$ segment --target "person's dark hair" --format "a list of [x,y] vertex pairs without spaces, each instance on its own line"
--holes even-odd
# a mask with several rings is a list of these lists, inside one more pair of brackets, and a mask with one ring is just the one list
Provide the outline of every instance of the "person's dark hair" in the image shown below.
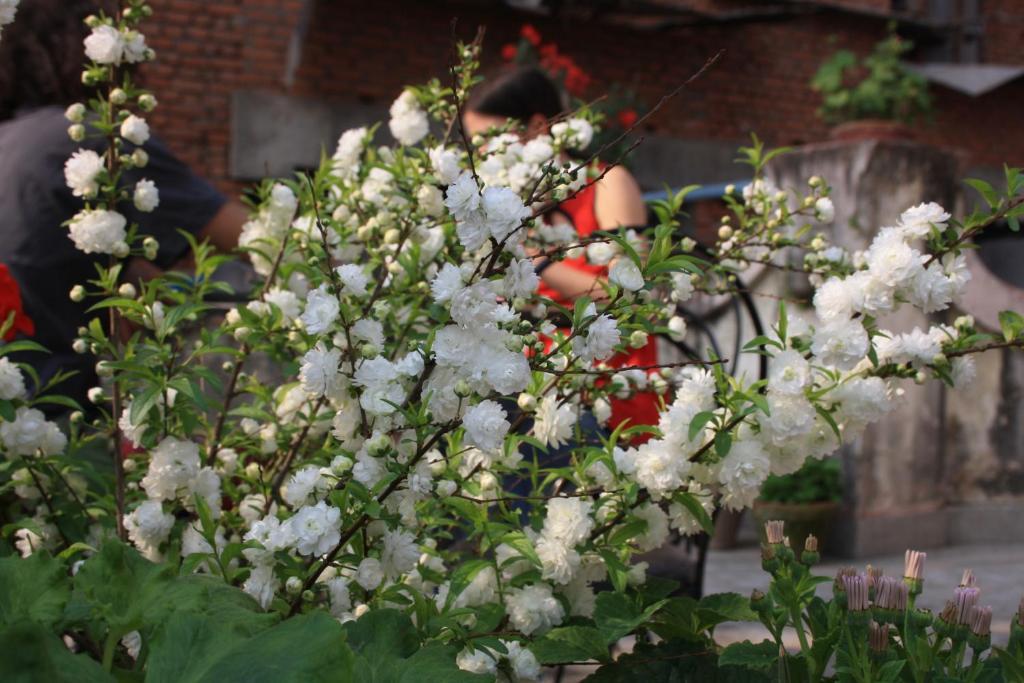
[[20,108],[53,105],[67,105],[85,98],[88,92],[81,82],[84,59],[83,41],[89,30],[83,23],[85,18],[99,10],[99,4],[93,0],[21,0],[14,23],[4,28],[0,46],[0,120],[10,119]]
[[525,124],[535,115],[539,114],[548,119],[554,118],[565,112],[566,107],[560,89],[544,71],[536,67],[521,67],[510,71],[506,71],[487,79],[473,90],[467,103],[467,108],[476,113],[513,119]]

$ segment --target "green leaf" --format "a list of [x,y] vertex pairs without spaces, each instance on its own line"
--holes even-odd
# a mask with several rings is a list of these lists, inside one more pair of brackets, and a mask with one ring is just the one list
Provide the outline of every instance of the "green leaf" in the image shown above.
[[317,611],[288,619],[273,627],[254,633],[260,626],[253,621],[237,620],[225,623],[214,616],[179,613],[168,619],[155,639],[148,666],[147,683],[222,683],[226,681],[245,681],[249,683],[281,683],[328,682],[347,683],[353,680],[353,654],[346,644],[344,631],[337,621],[324,612]]
[[539,663],[548,665],[595,660],[603,662],[609,660],[608,648],[604,644],[604,634],[596,628],[583,626],[567,626],[553,629],[531,644],[529,648],[537,658]]
[[734,643],[725,648],[719,658],[719,666],[725,666],[729,665],[764,671],[770,670],[779,660],[779,647],[770,640],[765,640],[756,644],[746,641]]
[[720,431],[716,433],[714,441],[715,452],[719,458],[725,458],[731,448],[732,442],[732,437],[730,431]]
[[392,609],[380,609],[369,612],[356,621],[346,623],[344,627],[348,642],[355,654],[352,681],[363,683],[412,683],[416,681],[434,681],[473,682],[489,680],[488,678],[462,671],[454,664],[459,648],[447,646],[433,645],[420,649],[421,640],[415,627],[407,615]]
[[1024,681],[1024,663],[1005,649],[997,648],[992,648],[1002,665],[1005,680],[1010,681]]
[[28,340],[19,340],[0,345],[0,357],[12,353],[19,352],[32,351],[44,353],[51,353],[45,347],[35,342]]
[[877,673],[877,681],[880,683],[892,683],[898,679],[900,674],[906,663],[904,660],[895,660],[884,663],[879,669]]
[[1024,329],[1024,319],[1016,312],[1010,310],[1000,311],[998,317],[1004,338],[1007,342],[1011,342],[1019,336]]
[[0,630],[0,679],[6,683],[114,683],[115,679],[104,671],[100,664],[85,655],[73,655],[62,640],[39,624],[26,621]]
[[477,559],[479,560],[471,560],[463,564],[453,572],[447,600],[449,607],[454,601],[473,580],[479,572],[488,567],[493,566],[491,562],[487,560]]
[[995,189],[988,183],[979,179],[965,179],[964,183],[976,190],[982,197],[989,207],[993,208],[999,204],[999,196]]
[[688,437],[690,441],[694,441],[706,425],[715,417],[715,413],[711,411],[703,411],[696,414],[691,421],[688,430]]
[[706,596],[699,601],[696,612],[702,628],[712,628],[721,623],[732,621],[758,621],[758,616],[752,611],[748,597],[735,593],[719,593]]
[[12,625],[28,621],[50,627],[57,623],[62,617],[64,606],[71,594],[65,566],[44,552],[38,552],[24,559],[13,556],[0,559],[0,625]]
[[673,501],[685,507],[698,522],[707,534],[711,535],[714,531],[714,523],[711,517],[694,494],[687,492],[679,492],[672,496]]
[[12,401],[8,400],[0,400],[0,418],[7,422],[13,422],[16,418],[16,409]]

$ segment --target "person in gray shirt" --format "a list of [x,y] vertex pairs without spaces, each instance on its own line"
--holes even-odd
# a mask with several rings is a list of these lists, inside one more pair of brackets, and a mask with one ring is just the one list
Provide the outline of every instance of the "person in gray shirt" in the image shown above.
[[[77,372],[57,389],[85,406],[88,388],[96,385],[95,358],[71,349],[79,327],[89,322],[88,303],[70,301],[70,288],[96,277],[97,256],[77,251],[62,224],[84,207],[65,184],[63,168],[69,156],[82,147],[102,153],[106,141],[94,138],[74,143],[68,136],[64,108],[91,96],[81,82],[86,29],[82,20],[99,9],[93,0],[22,0],[15,23],[5,28],[0,47],[0,263],[7,265],[21,291],[26,314],[36,325],[32,339],[49,349],[52,354],[23,354],[17,359],[34,365],[43,383],[60,371]],[[166,270],[188,257],[188,242],[177,230],[185,230],[225,251],[234,248],[248,213],[239,202],[228,199],[171,154],[155,136],[143,146],[149,157],[148,166],[125,173],[127,187],[144,177],[155,182],[160,191],[160,205],[154,213],[140,213],[128,204],[119,207],[130,223],[138,223],[140,235],[156,237],[161,247],[153,264],[139,258],[126,264],[127,277],[142,277],[158,268]]]

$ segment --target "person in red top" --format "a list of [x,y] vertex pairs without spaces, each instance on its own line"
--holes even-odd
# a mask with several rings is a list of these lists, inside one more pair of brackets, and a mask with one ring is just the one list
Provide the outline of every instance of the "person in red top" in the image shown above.
[[[551,79],[540,68],[526,67],[506,72],[486,82],[473,91],[463,118],[464,127],[470,136],[517,121],[522,127],[524,140],[548,132],[551,120],[566,112],[563,96]],[[644,225],[648,217],[639,186],[628,170],[621,166],[609,168],[603,177],[560,205],[558,212],[569,219],[582,240],[597,231],[622,229]],[[547,263],[543,256],[537,256],[541,279],[539,293],[570,309],[575,299],[583,295],[599,300],[605,296],[601,283],[607,278],[607,267],[592,264],[583,256]],[[628,419],[627,426],[656,425],[658,421],[659,396],[650,392],[639,392],[626,399],[611,399],[612,411],[607,424],[612,429]],[[653,338],[642,348],[618,354],[607,362],[611,367],[650,366],[657,363],[657,347]]]

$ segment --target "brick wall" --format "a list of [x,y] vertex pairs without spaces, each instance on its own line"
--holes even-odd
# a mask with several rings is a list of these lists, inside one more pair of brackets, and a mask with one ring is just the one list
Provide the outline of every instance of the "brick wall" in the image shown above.
[[[824,139],[828,128],[813,115],[819,99],[806,85],[819,63],[839,45],[864,51],[884,33],[880,19],[827,10],[756,22],[733,21],[660,31],[638,31],[597,21],[544,19],[477,2],[311,0],[312,14],[293,83],[285,85],[288,46],[299,29],[305,0],[151,0],[158,17],[146,31],[160,58],[144,74],[162,102],[154,123],[173,149],[197,169],[230,191],[240,187],[228,176],[232,92],[238,89],[266,90],[301,96],[387,104],[403,85],[443,75],[450,55],[451,18],[459,17],[458,35],[470,38],[478,24],[488,26],[487,63],[496,64],[501,45],[515,39],[519,25],[528,20],[601,82],[629,84],[649,104],[694,72],[708,57],[724,49],[720,63],[651,121],[652,131],[681,138],[737,141],[755,132],[772,144],[795,144]],[[919,131],[923,140],[960,149],[966,166],[1024,163],[1024,137],[1017,134],[1020,105],[1024,102],[1024,82],[1016,82],[975,100],[936,86],[936,120]],[[1024,0],[990,2],[985,47],[986,58],[1003,63],[1017,61],[1024,18]],[[865,9],[885,9],[879,1],[852,2]]]

